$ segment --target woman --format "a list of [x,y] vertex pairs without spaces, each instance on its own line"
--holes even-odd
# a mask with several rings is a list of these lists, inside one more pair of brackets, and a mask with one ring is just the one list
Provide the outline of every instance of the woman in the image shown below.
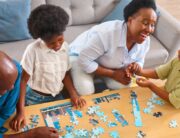
[[154,32],[155,24],[157,20],[156,7],[154,0],[134,0],[125,7],[124,12],[124,21],[117,20],[113,21],[106,22],[99,25],[94,26],[89,30],[83,33],[72,42],[70,51],[71,55],[79,55],[77,56],[71,56],[72,66],[72,70],[71,72],[74,84],[77,90],[80,95],[88,95],[94,93],[94,86],[93,79],[95,75],[102,76],[106,84],[109,89],[119,89],[124,87],[128,87],[131,81],[131,77],[127,71],[127,67],[130,63],[134,63],[138,64],[142,67],[144,63],[145,56],[149,49],[150,43],[150,34]]

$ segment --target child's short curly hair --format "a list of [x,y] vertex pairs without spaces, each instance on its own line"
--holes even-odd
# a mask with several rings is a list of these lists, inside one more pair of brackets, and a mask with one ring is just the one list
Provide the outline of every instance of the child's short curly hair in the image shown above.
[[51,39],[54,35],[62,35],[65,30],[67,23],[68,25],[69,17],[68,15],[61,7],[53,5],[42,5],[36,8],[32,11],[28,20],[28,26],[29,32],[32,36],[35,39],[40,38],[43,40],[47,40]]

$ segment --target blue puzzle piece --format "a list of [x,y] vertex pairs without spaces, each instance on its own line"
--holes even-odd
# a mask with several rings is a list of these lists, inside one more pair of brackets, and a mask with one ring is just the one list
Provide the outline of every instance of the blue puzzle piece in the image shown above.
[[128,123],[124,118],[117,110],[113,110],[112,112],[117,121],[121,123],[122,126],[124,126],[128,125]]
[[93,126],[97,126],[95,125],[99,124],[98,120],[93,119],[89,119],[89,121],[92,125],[93,123]]
[[39,119],[39,115],[31,115],[31,119],[30,117],[31,122],[36,123],[38,123]]
[[83,137],[88,137],[88,131],[84,129],[78,129],[80,130],[75,130],[74,133],[78,138]]
[[98,111],[97,110],[96,115],[99,117],[104,116],[104,112]]
[[149,114],[151,113],[151,108],[145,108],[143,111],[144,113]]
[[73,134],[72,133],[68,133],[64,136],[62,137],[64,138],[74,138]]
[[171,128],[175,128],[178,127],[177,121],[175,120],[171,120],[169,124],[170,129]]
[[101,127],[96,127],[98,128],[93,128],[92,131],[92,135],[95,136],[99,136],[99,135],[104,133],[104,129]]
[[113,138],[120,138],[120,136],[118,132],[116,131],[112,131],[111,133],[110,131],[110,136]]
[[87,114],[90,115],[96,114],[95,113],[96,110],[94,108],[90,107],[88,107],[88,109]]
[[109,122],[108,125],[108,127],[113,127],[117,126],[117,123],[113,122]]
[[157,99],[155,103],[158,105],[164,105],[164,101],[158,100]]
[[137,100],[137,96],[135,92],[133,90],[131,93],[131,101],[133,108],[133,112],[135,120],[135,126],[140,127],[142,126],[142,122],[140,112],[140,108]]
[[104,122],[108,121],[107,120],[107,116],[105,115],[103,116],[101,116],[100,119],[101,120]]
[[82,118],[83,117],[82,112],[78,110],[75,110],[73,111],[76,115],[77,116],[80,118]]
[[137,138],[144,138],[146,135],[144,132],[140,131],[138,131],[137,136]]
[[66,126],[65,128],[68,133],[72,132],[74,128],[74,126]]

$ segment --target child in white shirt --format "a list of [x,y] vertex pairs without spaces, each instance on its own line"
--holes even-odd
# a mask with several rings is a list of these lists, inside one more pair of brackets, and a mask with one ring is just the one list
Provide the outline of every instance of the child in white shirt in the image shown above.
[[[36,40],[28,46],[23,56],[21,63],[23,69],[20,86],[20,96],[17,108],[17,113],[15,117],[10,124],[13,129],[17,131],[25,124],[25,117],[24,104],[29,105],[36,104],[58,100],[63,99],[61,91],[63,90],[63,86],[65,86],[69,92],[73,105],[81,107],[86,104],[85,100],[80,97],[77,93],[74,87],[69,73],[70,67],[68,53],[68,46],[64,39],[63,33],[69,20],[67,13],[61,8],[57,6],[51,5],[41,5],[32,11],[28,20],[28,25],[29,31],[32,36]],[[27,84],[28,84],[28,88],[26,89]]]

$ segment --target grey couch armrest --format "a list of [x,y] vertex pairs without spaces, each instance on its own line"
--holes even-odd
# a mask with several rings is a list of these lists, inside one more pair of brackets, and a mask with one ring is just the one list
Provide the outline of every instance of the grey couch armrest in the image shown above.
[[158,8],[160,12],[160,17],[158,19],[157,26],[156,24],[156,29],[154,33],[154,35],[162,44],[168,51],[169,53],[168,61],[173,57],[174,57],[177,50],[180,49],[180,23],[171,15],[163,9],[162,8],[158,6]]

